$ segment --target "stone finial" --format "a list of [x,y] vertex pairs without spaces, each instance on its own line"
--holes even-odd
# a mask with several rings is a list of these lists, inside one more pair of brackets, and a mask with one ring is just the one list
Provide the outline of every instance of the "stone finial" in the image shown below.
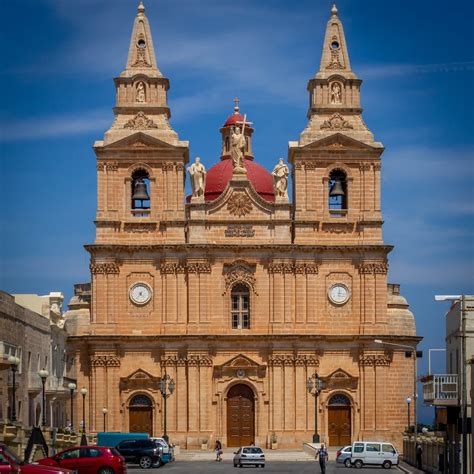
[[234,104],[234,113],[235,115],[239,114],[240,109],[239,105],[240,99],[238,99],[237,97],[233,99]]
[[139,15],[143,15],[145,11],[145,6],[144,8],[143,2],[140,2],[138,6],[138,13]]
[[336,8],[336,4],[333,4],[332,9],[331,7],[331,12],[333,15],[337,15],[338,11],[337,6]]

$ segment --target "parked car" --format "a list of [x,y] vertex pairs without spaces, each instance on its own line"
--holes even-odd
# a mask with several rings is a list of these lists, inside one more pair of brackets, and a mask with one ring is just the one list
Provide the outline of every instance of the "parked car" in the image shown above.
[[352,445],[350,445],[344,447],[337,451],[336,456],[336,462],[338,463],[342,463],[347,467],[351,467],[351,459]]
[[398,465],[398,460],[399,456],[393,444],[381,442],[362,441],[360,442],[354,442],[352,446],[351,460],[351,464],[357,468],[361,468],[365,465],[381,465],[384,469],[389,469],[394,465]]
[[235,456],[234,455],[233,461],[234,467],[241,467],[245,465],[253,465],[256,467],[265,467],[265,456],[263,451],[260,447],[252,446],[246,446],[244,447],[239,447],[238,451],[234,452]]
[[163,464],[174,461],[175,460],[174,455],[174,449],[172,445],[168,445],[170,444],[163,438],[155,437],[151,437],[153,438],[149,438],[152,440],[162,448],[161,456],[161,460]]
[[155,442],[150,439],[136,439],[134,440],[124,440],[119,443],[116,448],[125,459],[127,463],[139,464],[142,469],[146,469],[150,468],[154,465],[161,466],[162,464],[160,453],[163,447],[157,445]]
[[77,474],[77,471],[61,467],[45,466],[37,464],[28,464],[21,461],[5,444],[0,444],[0,474]]
[[126,467],[124,459],[117,450],[113,448],[94,446],[81,446],[66,449],[53,456],[39,460],[38,463],[42,465],[58,467],[63,467],[77,470],[78,474],[126,474]]
[[116,447],[120,442],[125,440],[144,439],[148,439],[150,438],[148,433],[141,433],[119,432],[97,432],[97,445],[107,447]]

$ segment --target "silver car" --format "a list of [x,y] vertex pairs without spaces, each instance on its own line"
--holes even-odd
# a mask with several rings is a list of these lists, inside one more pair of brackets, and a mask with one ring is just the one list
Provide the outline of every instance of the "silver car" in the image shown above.
[[343,463],[347,467],[351,467],[351,457],[352,447],[353,446],[349,445],[337,451],[336,458],[336,462],[339,463]]
[[234,467],[241,467],[245,465],[253,465],[256,467],[265,467],[265,456],[263,451],[260,447],[252,446],[239,447],[238,451],[234,452],[235,456],[234,455],[233,461]]

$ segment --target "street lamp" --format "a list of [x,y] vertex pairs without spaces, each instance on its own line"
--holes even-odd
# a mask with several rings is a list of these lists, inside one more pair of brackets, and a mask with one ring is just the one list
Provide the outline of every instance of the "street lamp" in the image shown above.
[[10,364],[12,372],[12,399],[11,420],[12,422],[16,422],[16,373],[20,360],[18,357],[11,355],[8,359],[8,363]]
[[320,443],[320,436],[318,433],[318,407],[317,400],[320,393],[323,387],[322,381],[319,377],[319,375],[315,372],[312,376],[307,379],[307,388],[308,392],[314,397],[315,401],[315,421],[314,425],[315,427],[313,437],[313,443]]
[[83,387],[82,387],[80,391],[80,392],[82,396],[82,409],[83,407],[82,413],[83,411],[82,418],[83,418],[82,425],[81,445],[85,447],[88,443],[86,435],[86,431],[85,410],[85,398],[88,392],[87,388]]
[[379,339],[375,339],[374,342],[378,344],[381,344],[389,346],[398,347],[410,350],[413,356],[414,360],[414,368],[413,389],[414,391],[413,396],[413,400],[414,406],[413,404],[414,426],[414,444],[416,448],[417,442],[417,382],[417,359],[416,346],[392,343],[384,341]]
[[163,437],[166,441],[168,443],[169,438],[167,434],[167,399],[171,396],[174,391],[175,387],[175,381],[167,373],[160,379],[160,391],[164,401],[164,432]]
[[45,390],[45,386],[46,380],[49,375],[49,372],[45,369],[44,368],[38,371],[38,375],[41,379],[42,383],[42,403],[43,407],[42,414],[42,422],[41,424],[44,428],[46,425],[46,403]]
[[411,431],[410,430],[410,406],[412,399],[409,397],[406,398],[407,406],[407,411],[408,425],[407,432]]
[[106,429],[106,416],[108,412],[108,410],[105,406],[102,410],[103,416],[103,430],[105,433]]
[[461,379],[461,409],[462,453],[462,470],[463,474],[467,474],[467,467],[468,461],[467,454],[468,450],[467,427],[467,405],[466,362],[467,364],[466,355],[466,296],[464,295],[435,295],[435,301],[443,301],[460,302],[461,321],[461,370],[459,375]]
[[68,387],[70,391],[70,400],[71,416],[71,420],[70,424],[71,432],[74,432],[74,425],[73,427],[74,421],[74,407],[73,400],[74,392],[76,388],[77,387],[75,383],[70,383],[69,382]]

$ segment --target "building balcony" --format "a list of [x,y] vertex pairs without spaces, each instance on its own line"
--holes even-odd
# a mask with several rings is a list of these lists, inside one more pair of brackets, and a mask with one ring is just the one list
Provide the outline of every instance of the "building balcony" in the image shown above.
[[432,374],[421,378],[423,385],[423,399],[424,403],[436,406],[459,406],[458,381],[458,374],[440,374],[436,375]]

